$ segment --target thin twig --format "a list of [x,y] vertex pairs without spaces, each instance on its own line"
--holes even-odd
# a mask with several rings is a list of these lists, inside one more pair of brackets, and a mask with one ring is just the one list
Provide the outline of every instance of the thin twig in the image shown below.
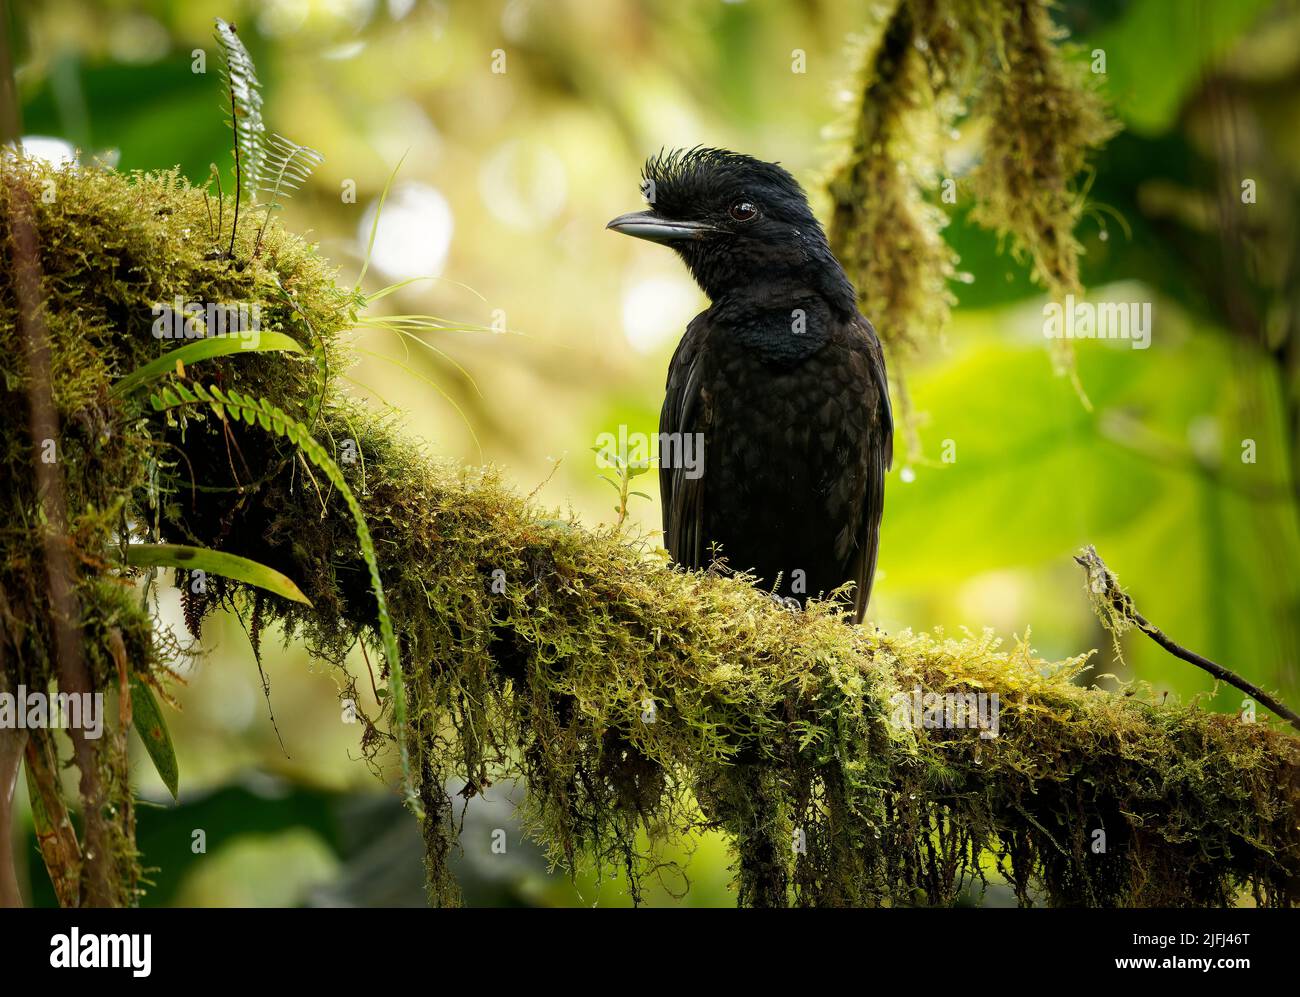
[[205,206],[207,211],[210,238],[217,239],[220,237],[212,234],[214,223],[211,206],[211,198],[208,190],[205,188],[203,192]]
[[1089,545],[1073,559],[1087,571],[1090,592],[1104,626],[1117,636],[1134,625],[1171,654],[1206,671],[1217,678],[1234,686],[1300,730],[1300,716],[1252,683],[1223,666],[1178,644],[1138,612],[1132,599],[1120,586],[1116,577],[1104,563],[1093,546]]
[[215,177],[218,189],[218,210],[216,243],[218,247],[216,252],[220,253],[220,247],[221,236],[224,226],[224,191],[220,171],[215,169],[213,174]]
[[370,681],[375,699],[382,709],[383,701],[378,691],[374,672],[370,662],[364,645],[364,641],[358,635],[358,643],[369,673]]

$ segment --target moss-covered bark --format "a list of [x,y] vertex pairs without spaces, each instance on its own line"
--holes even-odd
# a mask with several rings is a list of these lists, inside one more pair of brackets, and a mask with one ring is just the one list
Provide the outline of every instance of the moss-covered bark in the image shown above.
[[[169,643],[115,552],[129,536],[211,546],[268,563],[296,580],[313,607],[260,597],[259,620],[277,619],[324,657],[339,661],[360,634],[374,648],[375,604],[350,514],[328,484],[312,478],[287,439],[198,410],[162,416],[141,397],[110,396],[112,382],[169,346],[150,335],[155,301],[259,301],[264,327],[295,336],[307,353],[236,356],[209,361],[185,375],[269,400],[305,423],[340,462],[368,520],[402,651],[432,899],[456,902],[446,862],[454,830],[443,785],[455,775],[471,797],[496,780],[521,775],[528,785],[527,826],[566,867],[591,862],[627,874],[633,891],[654,860],[643,846],[714,826],[733,837],[741,902],[801,905],[947,903],[998,868],[1023,899],[1061,904],[1228,904],[1246,889],[1261,903],[1292,904],[1300,897],[1300,741],[1264,724],[1080,686],[1086,658],[1044,663],[1023,643],[1004,649],[991,634],[959,639],[849,627],[826,604],[798,614],[778,607],[741,580],[677,572],[630,539],[543,511],[506,488],[493,471],[455,467],[418,450],[386,416],[349,401],[335,385],[360,299],[339,289],[310,247],[271,224],[260,258],[250,257],[257,218],[241,221],[236,264],[215,257],[205,198],[172,175],[139,176],[5,163],[0,236],[10,246],[13,190],[31,192],[68,527],[62,539],[76,564],[80,636],[96,688],[116,688],[112,633],[121,633],[132,669],[158,680]],[[40,452],[24,420],[5,421],[1,583],[5,672],[33,687],[56,676],[33,464]],[[998,694],[999,731],[916,727],[900,717],[899,698],[929,691]],[[10,412],[24,407],[32,383],[22,358],[18,304],[8,270],[0,284],[0,399]],[[253,615],[241,586],[215,580],[206,598],[189,597],[191,618],[223,599]],[[366,748],[390,751],[387,734],[367,726]],[[124,875],[131,874],[128,829],[120,828]],[[108,780],[118,807],[127,799],[120,781]]]

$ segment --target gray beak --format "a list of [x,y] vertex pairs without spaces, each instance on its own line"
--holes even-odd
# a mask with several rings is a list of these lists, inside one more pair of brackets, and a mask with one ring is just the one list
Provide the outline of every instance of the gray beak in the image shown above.
[[631,236],[658,243],[669,243],[701,239],[719,230],[703,222],[666,219],[649,210],[620,215],[609,222],[605,228]]

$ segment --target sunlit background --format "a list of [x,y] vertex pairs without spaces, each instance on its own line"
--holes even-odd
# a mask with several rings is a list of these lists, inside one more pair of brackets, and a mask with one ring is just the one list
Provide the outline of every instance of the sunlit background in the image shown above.
[[[353,390],[403,412],[409,431],[461,462],[499,464],[520,489],[596,524],[617,518],[591,449],[601,432],[655,432],[667,364],[682,328],[706,302],[671,252],[604,231],[607,219],[640,206],[639,163],[662,146],[719,145],[784,163],[825,209],[819,178],[836,154],[831,128],[853,96],[848,36],[865,23],[869,0],[508,0],[267,0],[263,2],[38,0],[16,6],[17,73],[29,151],[132,170],[174,166],[202,184],[216,162],[230,190],[229,135],[223,124],[212,17],[234,20],[260,69],[268,128],[322,151],[326,161],[284,210],[285,224],[317,241],[349,284],[358,277],[381,193],[391,176],[365,286],[423,277],[382,301],[385,311],[437,315],[464,330],[426,332],[421,346],[373,328],[358,336]],[[1122,662],[1090,613],[1073,551],[1094,542],[1150,618],[1176,639],[1295,701],[1300,699],[1300,542],[1297,538],[1297,209],[1300,197],[1300,7],[1272,0],[1066,0],[1056,13],[1085,51],[1105,50],[1103,87],[1125,129],[1097,158],[1080,231],[1091,298],[1153,304],[1153,344],[1082,343],[1077,364],[1092,412],[1054,371],[1043,337],[1043,297],[993,236],[965,223],[965,204],[945,205],[963,273],[953,325],[911,355],[890,357],[910,383],[922,450],[900,460],[890,476],[873,618],[884,629],[995,630],[1009,639],[1025,634],[1046,658],[1100,649],[1091,678],[1106,686],[1135,678],[1212,710],[1238,711],[1243,697],[1145,642],[1126,637]],[[140,810],[140,844],[156,885],[147,902],[174,904],[420,904],[422,857],[415,824],[358,756],[357,727],[342,723],[335,674],[294,646],[264,641],[269,707],[247,639],[236,620],[211,618],[172,725],[181,769],[181,805]],[[469,806],[457,868],[470,904],[625,904],[620,881],[552,874],[512,824],[508,786]],[[707,837],[689,859],[690,894],[670,875],[649,902],[730,905],[725,843]],[[659,524],[658,500],[633,499],[632,526],[651,532]],[[135,772],[147,800],[168,799],[142,752]],[[36,852],[26,848],[35,900],[52,901]],[[508,828],[507,854],[489,851],[495,827]],[[1249,178],[1257,200],[1242,206],[1238,192]],[[1229,228],[1217,216],[1229,201],[1238,209]],[[194,854],[194,830],[205,831],[206,853]]]

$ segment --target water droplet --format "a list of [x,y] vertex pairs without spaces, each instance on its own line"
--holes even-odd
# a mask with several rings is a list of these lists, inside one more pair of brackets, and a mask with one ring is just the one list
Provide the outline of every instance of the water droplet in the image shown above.
[[1109,240],[1109,234],[1107,229],[1103,228],[1098,232],[1098,237],[1100,241],[1105,242]]
[[915,481],[916,475],[914,469],[910,466],[905,466],[900,471],[900,478],[903,482],[908,483]]
[[961,271],[963,272],[957,272],[954,276],[956,280],[964,284],[973,284],[975,280],[975,276],[969,272]]

